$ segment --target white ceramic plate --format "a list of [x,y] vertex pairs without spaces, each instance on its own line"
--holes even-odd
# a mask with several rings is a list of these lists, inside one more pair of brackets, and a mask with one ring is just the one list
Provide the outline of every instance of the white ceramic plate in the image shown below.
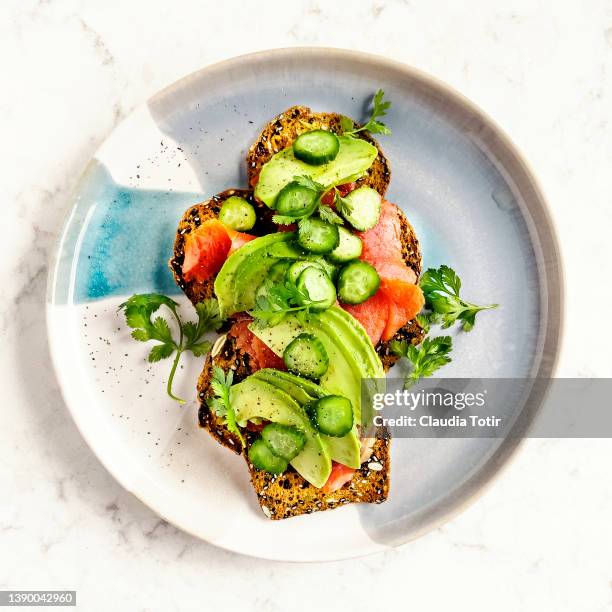
[[[267,120],[295,103],[360,118],[372,93],[381,87],[394,104],[387,120],[394,135],[379,138],[393,170],[388,198],[404,209],[421,239],[425,268],[447,263],[458,271],[474,300],[502,304],[497,312],[481,317],[474,331],[456,338],[453,363],[445,368],[445,376],[515,377],[550,374],[556,357],[561,321],[561,279],[556,243],[541,194],[523,160],[499,128],[463,97],[422,73],[383,58],[332,49],[287,49],[254,54],[214,65],[177,82],[140,107],[112,133],[91,162],[80,183],[72,209],[61,236],[49,286],[48,325],[53,360],[65,399],[85,439],[111,473],[129,490],[171,523],[220,547],[264,558],[297,561],[329,560],[361,555],[401,544],[444,521],[473,498],[500,469],[517,445],[517,439],[394,440],[390,499],[380,506],[356,505],[284,521],[268,521],[260,511],[242,459],[226,451],[197,427],[195,385],[202,361],[187,358],[177,377],[177,393],[194,399],[182,408],[167,398],[164,389],[169,363],[147,364],[147,347],[132,340],[116,307],[134,292],[156,291],[177,296],[187,317],[191,307],[180,297],[167,268],[177,221],[188,206],[226,188],[246,186],[245,153]],[[532,396],[521,412],[527,425],[538,407],[539,397]]]

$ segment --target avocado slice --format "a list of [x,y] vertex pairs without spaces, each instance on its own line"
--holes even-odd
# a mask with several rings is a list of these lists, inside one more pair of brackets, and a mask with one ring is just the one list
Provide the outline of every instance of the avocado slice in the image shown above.
[[331,162],[318,166],[313,166],[295,158],[292,146],[288,147],[277,153],[267,162],[263,165],[254,194],[256,198],[262,201],[270,208],[274,208],[276,198],[281,189],[297,176],[307,175],[327,188],[355,180],[363,175],[372,164],[378,155],[377,148],[363,139],[346,136],[339,136],[339,152]]
[[237,421],[241,426],[245,425],[247,420],[254,418],[262,418],[273,422],[296,427],[303,431],[306,437],[306,442],[304,448],[290,463],[302,477],[316,487],[321,488],[327,481],[331,472],[331,459],[326,446],[317,432],[312,425],[304,409],[289,395],[275,386],[253,376],[249,376],[241,382],[231,387],[230,396],[230,401],[235,412]]
[[355,318],[342,308],[334,306],[321,313],[319,317],[325,324],[331,327],[343,345],[350,346],[351,353],[357,353],[355,356],[361,367],[363,373],[363,377],[372,378],[384,378],[385,374],[382,364],[366,331],[363,327]]
[[[289,395],[303,407],[310,402],[331,394],[320,386],[311,381],[280,370],[268,369],[263,369],[256,372],[253,377],[269,383],[281,389]],[[360,468],[360,445],[356,427],[354,426],[352,431],[342,437],[336,437],[319,434],[327,448],[331,459],[355,469]]]
[[333,306],[327,310],[310,316],[303,326],[295,316],[289,316],[276,326],[267,328],[260,327],[256,322],[250,324],[249,329],[272,350],[281,357],[287,345],[299,334],[304,332],[316,334],[323,344],[329,356],[329,369],[320,381],[320,386],[330,393],[342,395],[349,398],[354,406],[356,424],[362,422],[361,406],[362,402],[362,394],[361,383],[363,378],[383,380],[385,375],[381,362],[365,330],[349,313],[338,307]]
[[328,395],[321,387],[308,380],[277,369],[266,368],[257,371],[253,375],[255,378],[263,380],[281,389],[287,393],[303,407],[312,401]]
[[225,318],[230,315],[253,307],[255,300],[255,292],[272,266],[280,257],[276,256],[269,256],[268,252],[275,245],[281,253],[280,244],[289,248],[289,243],[294,240],[295,236],[294,232],[278,232],[257,238],[245,244],[226,260],[214,282],[214,291],[219,301],[221,316]]
[[311,315],[303,327],[295,315],[290,315],[277,325],[270,327],[262,327],[255,321],[249,325],[249,329],[274,352],[281,357],[287,345],[301,333],[305,332],[315,334],[322,343],[329,357],[329,364],[327,372],[320,380],[320,385],[330,394],[335,394],[347,397],[352,403],[355,415],[355,422],[359,424],[361,417],[361,379],[364,375],[352,359],[348,359],[345,353],[334,336],[330,336],[329,331],[326,327],[321,326],[319,316]]

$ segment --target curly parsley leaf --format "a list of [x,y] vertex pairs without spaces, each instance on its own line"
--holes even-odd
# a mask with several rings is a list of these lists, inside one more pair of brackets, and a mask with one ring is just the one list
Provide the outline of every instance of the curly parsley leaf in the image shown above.
[[230,389],[233,383],[233,370],[228,370],[227,375],[223,369],[218,366],[213,366],[213,372],[211,382],[211,386],[214,395],[208,400],[208,404],[214,411],[216,415],[224,420],[228,430],[239,438],[243,446],[245,444],[243,436],[236,422],[236,416],[230,401]]
[[457,321],[461,321],[463,330],[470,331],[474,326],[477,313],[483,310],[496,308],[499,304],[481,306],[465,301],[460,297],[461,281],[457,273],[445,264],[436,269],[428,269],[423,275],[420,282],[426,301],[426,307],[433,312],[429,323],[441,323],[443,328],[448,328]]
[[[372,110],[370,118],[366,124],[358,128],[354,128],[354,123],[348,118],[341,119],[341,127],[343,127],[345,135],[354,135],[362,131],[366,131],[372,134],[380,134],[389,135],[392,131],[382,122],[378,119],[386,116],[387,112],[391,105],[390,101],[384,99],[384,91],[380,88],[374,95],[372,103]],[[349,126],[349,120],[351,125]]]
[[[123,311],[127,325],[132,328],[131,334],[134,339],[141,342],[153,340],[159,342],[149,352],[148,361],[153,363],[170,357],[176,352],[167,383],[167,392],[170,397],[180,403],[185,403],[182,399],[175,396],[172,391],[172,385],[180,357],[186,351],[190,351],[196,356],[202,356],[210,350],[212,344],[203,338],[206,333],[217,330],[222,323],[217,301],[212,299],[198,303],[195,308],[198,318],[197,322],[183,322],[178,312],[178,303],[163,295],[151,293],[152,294],[135,294],[119,306],[118,310]],[[166,306],[170,311],[179,328],[179,337],[176,341],[167,320],[161,316],[152,317],[162,306]]]
[[436,370],[452,361],[449,355],[452,349],[452,340],[450,336],[439,336],[434,338],[425,338],[421,345],[416,346],[406,341],[393,341],[390,345],[390,349],[393,354],[406,359],[411,363],[412,369],[404,381],[404,388],[408,389],[422,378],[431,376]]

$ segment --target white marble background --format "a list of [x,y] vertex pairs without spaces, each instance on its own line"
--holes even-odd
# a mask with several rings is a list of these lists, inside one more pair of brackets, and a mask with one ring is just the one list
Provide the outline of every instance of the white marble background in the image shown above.
[[0,443],[0,589],[76,588],[82,610],[167,610],[246,609],[273,611],[317,609],[488,610],[609,610],[612,606],[612,443],[608,441],[530,441],[485,496],[449,524],[400,549],[360,560],[309,566],[257,561],[216,549],[170,527],[113,481],[83,442],[65,408],[49,363],[43,309],[49,249],[69,203],[71,189],[96,148],[126,114],[158,89],[203,66],[231,56],[273,46],[320,45],[359,49],[387,55],[418,67],[450,83],[480,105],[504,127],[532,163],[549,198],[564,252],[568,289],[565,343],[559,370],[561,376],[611,375],[609,314],[612,211],[612,3],[608,1],[514,1],[324,0],[188,2],[53,0],[2,0],[0,7],[0,215],[2,231],[0,266],[1,307],[0,380],[2,384]]

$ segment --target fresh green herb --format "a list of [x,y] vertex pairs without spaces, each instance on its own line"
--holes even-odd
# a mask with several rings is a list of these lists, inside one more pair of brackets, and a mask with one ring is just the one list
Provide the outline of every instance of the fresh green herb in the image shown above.
[[326,187],[320,183],[316,182],[310,176],[306,175],[293,176],[293,181],[299,185],[308,189],[321,193],[325,191]]
[[211,380],[211,387],[215,396],[208,399],[208,404],[214,411],[217,416],[224,419],[228,430],[239,438],[244,447],[245,441],[236,421],[236,416],[230,400],[230,389],[233,383],[233,370],[228,370],[227,375],[222,368],[215,365],[213,368],[213,372]]
[[[286,215],[274,215],[272,218],[273,223],[280,225],[290,225],[310,216],[312,214],[318,214],[321,219],[329,223],[344,225],[343,219],[329,206],[322,204],[321,198],[328,190],[325,186],[315,181],[308,175],[293,176],[293,181],[302,186],[317,192],[318,200],[317,208],[309,214],[298,217],[294,217]],[[351,210],[350,204],[345,199],[341,197],[337,189],[333,187],[335,196],[334,201],[339,211],[343,205],[345,210]]]
[[409,388],[422,378],[430,376],[439,368],[451,362],[449,354],[452,349],[452,340],[450,336],[440,336],[433,338],[425,338],[421,345],[416,346],[406,341],[393,341],[390,345],[390,349],[393,354],[408,359],[411,363],[412,369],[406,378],[404,384],[405,389]]
[[334,201],[336,208],[340,213],[344,214],[349,215],[353,213],[353,207],[348,199],[342,196],[337,188],[334,188],[335,192],[335,197]]
[[320,218],[326,222],[338,225],[343,225],[344,221],[330,206],[324,205],[320,205],[318,211]]
[[293,284],[287,281],[283,283],[272,283],[266,280],[265,292],[256,298],[256,308],[249,313],[262,324],[269,327],[277,325],[284,320],[287,315],[291,313],[296,313],[299,317],[304,317],[308,315],[312,307],[317,305],[319,302],[311,300],[309,295],[299,289]]
[[273,215],[272,219],[273,223],[277,224],[278,225],[290,225],[296,222],[296,218],[285,215]]
[[[222,323],[219,313],[218,304],[216,300],[211,299],[200,302],[195,307],[198,318],[197,322],[187,322],[183,323],[178,313],[178,303],[163,295],[153,294],[135,294],[119,306],[119,310],[123,310],[127,324],[132,330],[131,335],[135,340],[143,342],[151,340],[159,342],[151,350],[148,356],[148,362],[156,362],[169,357],[176,352],[167,383],[167,392],[170,397],[181,403],[185,403],[182,399],[175,396],[172,392],[172,385],[181,354],[189,350],[196,356],[201,356],[207,353],[211,347],[211,343],[202,337],[208,332],[216,331]],[[179,332],[179,339],[175,340],[166,319],[160,316],[151,319],[152,315],[162,306],[166,306],[172,314],[178,326]]]
[[377,119],[384,117],[391,105],[391,101],[384,101],[384,91],[380,88],[375,94],[373,98],[373,106],[370,118],[366,124],[358,128],[355,128],[354,122],[347,117],[342,117],[340,123],[345,135],[354,135],[362,131],[366,131],[372,134],[382,134],[387,135],[391,134],[390,129],[382,122]]
[[421,312],[416,318],[418,322],[426,333],[429,333],[431,326],[442,323],[442,317],[440,314],[433,312]]
[[437,269],[428,269],[422,277],[420,282],[426,301],[426,307],[432,311],[433,316],[428,322],[433,323],[441,323],[443,328],[448,328],[458,320],[462,322],[463,331],[469,331],[474,327],[476,314],[483,310],[496,308],[498,304],[480,306],[462,300],[460,296],[461,281],[456,272],[447,266],[443,265]]

